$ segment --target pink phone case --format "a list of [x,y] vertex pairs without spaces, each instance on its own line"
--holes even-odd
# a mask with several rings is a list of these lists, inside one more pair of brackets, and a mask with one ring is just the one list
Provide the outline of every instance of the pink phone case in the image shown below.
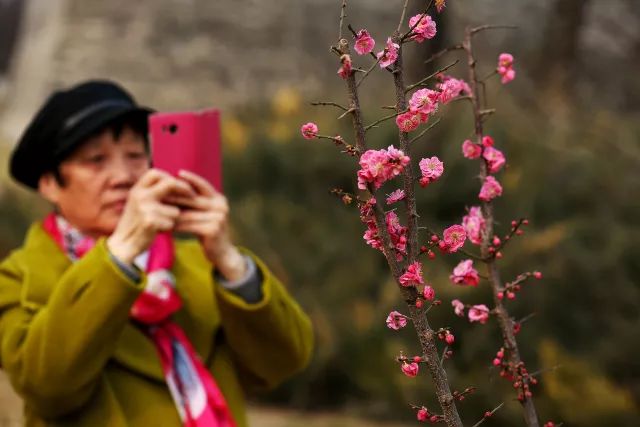
[[153,166],[176,175],[181,168],[195,173],[207,179],[218,191],[222,191],[221,149],[220,138],[220,127],[219,110],[211,109],[199,112],[155,113],[149,116],[149,128]]

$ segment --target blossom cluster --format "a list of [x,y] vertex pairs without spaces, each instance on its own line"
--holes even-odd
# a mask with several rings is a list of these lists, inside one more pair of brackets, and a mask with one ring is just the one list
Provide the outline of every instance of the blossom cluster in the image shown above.
[[514,59],[512,55],[508,53],[503,53],[499,55],[497,71],[502,77],[501,82],[505,84],[515,79],[516,72],[513,68]]
[[397,176],[403,171],[405,166],[409,163],[410,159],[403,151],[396,149],[392,144],[388,149],[374,150],[367,150],[361,157],[359,162],[361,169],[357,172],[358,180],[358,188],[363,190],[367,188],[367,184],[372,184],[376,190],[379,188],[387,181]]
[[[383,246],[382,238],[375,221],[374,211],[376,203],[375,198],[371,198],[360,206],[360,219],[368,227],[363,236],[366,243],[375,249],[382,250]],[[395,251],[396,257],[400,262],[406,254],[407,238],[407,227],[402,226],[396,213],[390,210],[385,216],[385,224]]]

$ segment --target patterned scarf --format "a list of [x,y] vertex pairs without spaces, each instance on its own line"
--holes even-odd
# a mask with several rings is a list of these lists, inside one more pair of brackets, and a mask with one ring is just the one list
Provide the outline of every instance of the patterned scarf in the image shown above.
[[[179,326],[169,317],[181,307],[182,302],[175,288],[175,279],[170,271],[174,258],[173,242],[170,233],[159,233],[153,242],[148,252],[146,261],[147,283],[145,288],[133,305],[130,311],[130,317],[141,325],[144,331],[154,343],[158,352],[166,381],[176,407],[185,427],[236,427],[223,396],[214,379],[204,366],[187,337]],[[95,245],[95,240],[84,235],[60,216],[52,213],[44,219],[44,228],[73,262],[78,260]]]

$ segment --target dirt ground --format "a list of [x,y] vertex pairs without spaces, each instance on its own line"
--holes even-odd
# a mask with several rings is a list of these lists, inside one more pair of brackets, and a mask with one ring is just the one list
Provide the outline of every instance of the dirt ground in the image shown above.
[[[371,427],[403,427],[407,424],[392,424],[388,422],[377,422],[370,420],[360,419],[339,414],[317,413],[307,413],[296,411],[290,411],[282,408],[258,407],[249,407],[249,426],[254,427]],[[21,427],[21,401],[12,391],[5,375],[0,370],[0,427]]]

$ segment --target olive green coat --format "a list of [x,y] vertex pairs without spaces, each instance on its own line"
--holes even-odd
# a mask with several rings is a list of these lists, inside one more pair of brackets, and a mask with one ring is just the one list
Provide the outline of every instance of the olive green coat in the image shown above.
[[[38,223],[33,224],[23,247],[15,251],[0,264],[0,365],[8,374],[14,389],[24,398],[26,426],[182,426],[165,382],[154,344],[129,320],[129,309],[145,285],[145,276],[139,284],[132,281],[111,260],[103,239],[80,260],[72,264]],[[309,319],[262,262],[254,257],[263,278],[263,300],[255,304],[249,304],[214,282],[211,266],[196,241],[177,241],[173,270],[184,306],[174,316],[213,375],[225,397],[239,427],[246,426],[244,391],[249,387],[272,387],[304,367],[310,358],[313,336]]]

